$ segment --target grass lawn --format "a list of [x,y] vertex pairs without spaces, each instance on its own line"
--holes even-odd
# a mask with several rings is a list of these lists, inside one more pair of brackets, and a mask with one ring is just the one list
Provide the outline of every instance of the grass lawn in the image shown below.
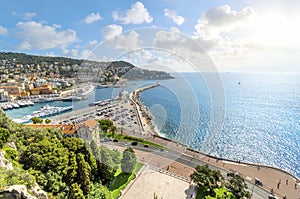
[[[128,142],[131,142],[136,141],[143,144],[148,144],[149,146],[153,146],[161,148],[162,148],[164,147],[160,145],[143,139],[136,137],[127,135],[123,135],[115,133],[113,139],[116,139]],[[108,138],[112,138],[112,133],[110,132],[106,133],[103,134]]]
[[123,190],[125,188],[134,177],[136,173],[140,170],[143,165],[142,163],[137,162],[134,169],[132,173],[130,174],[119,173],[112,182],[109,187],[109,189],[112,193],[114,199],[115,198],[116,199],[119,195],[122,189]]

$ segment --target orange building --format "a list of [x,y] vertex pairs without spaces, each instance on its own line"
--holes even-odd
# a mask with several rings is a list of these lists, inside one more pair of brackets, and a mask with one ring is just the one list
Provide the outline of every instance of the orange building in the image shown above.
[[39,87],[30,89],[31,94],[33,95],[48,94],[56,94],[57,92],[57,90],[53,90],[51,85],[47,84],[45,84]]
[[12,95],[16,97],[20,96],[21,90],[21,88],[17,86],[0,86],[0,88],[5,89],[3,90],[7,91],[8,95]]

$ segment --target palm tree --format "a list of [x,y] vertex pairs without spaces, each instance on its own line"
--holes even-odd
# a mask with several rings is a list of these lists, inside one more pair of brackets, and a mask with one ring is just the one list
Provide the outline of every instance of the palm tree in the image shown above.
[[115,127],[114,125],[110,127],[110,130],[112,134],[112,138],[114,138],[115,133],[117,128],[116,129],[116,125]]

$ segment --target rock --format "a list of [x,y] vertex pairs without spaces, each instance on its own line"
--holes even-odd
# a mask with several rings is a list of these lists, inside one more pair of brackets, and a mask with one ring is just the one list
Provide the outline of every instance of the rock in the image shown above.
[[12,198],[17,199],[38,199],[38,198],[29,194],[25,185],[13,185],[7,188],[7,189],[0,193],[0,199],[8,199]]
[[17,151],[17,148],[14,142],[9,142],[7,143],[6,144],[6,145],[12,148]]
[[36,185],[31,189],[34,195],[39,199],[48,199],[48,197],[45,191],[40,188],[38,184],[34,184]]
[[4,156],[4,151],[1,151],[0,154],[0,167],[3,167],[7,169],[8,170],[12,170],[13,168],[12,163],[9,162]]
[[45,191],[41,190],[39,186],[36,184],[32,191],[34,195],[33,197],[28,191],[25,185],[13,185],[9,187],[5,190],[1,192],[0,193],[0,199],[48,199],[48,197]]

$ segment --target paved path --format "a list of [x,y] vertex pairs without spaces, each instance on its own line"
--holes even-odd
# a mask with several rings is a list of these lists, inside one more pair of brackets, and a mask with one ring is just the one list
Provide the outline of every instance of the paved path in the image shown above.
[[[147,148],[137,145],[139,146],[130,146],[134,149],[139,160],[140,161],[155,168],[156,171],[160,170],[164,170],[169,172],[160,172],[181,181],[187,182],[191,173],[192,173],[195,167],[200,164],[203,165],[207,163],[198,159],[182,154],[173,151],[165,150],[162,151],[157,149]],[[251,193],[253,189],[253,194],[252,199],[261,199],[268,198],[269,193],[261,188],[254,185],[250,182],[247,183]],[[116,148],[121,147],[125,147],[123,142],[113,143],[109,142],[105,143]],[[227,171],[218,167],[214,165],[209,165],[211,169],[216,169],[220,170],[223,175],[226,177]]]
[[189,187],[189,183],[185,181],[179,179],[152,169],[150,167],[146,167],[140,176],[135,179],[129,190],[123,192],[121,199],[153,199],[155,193],[159,198],[168,199],[181,199],[188,198],[189,190],[190,191]]

